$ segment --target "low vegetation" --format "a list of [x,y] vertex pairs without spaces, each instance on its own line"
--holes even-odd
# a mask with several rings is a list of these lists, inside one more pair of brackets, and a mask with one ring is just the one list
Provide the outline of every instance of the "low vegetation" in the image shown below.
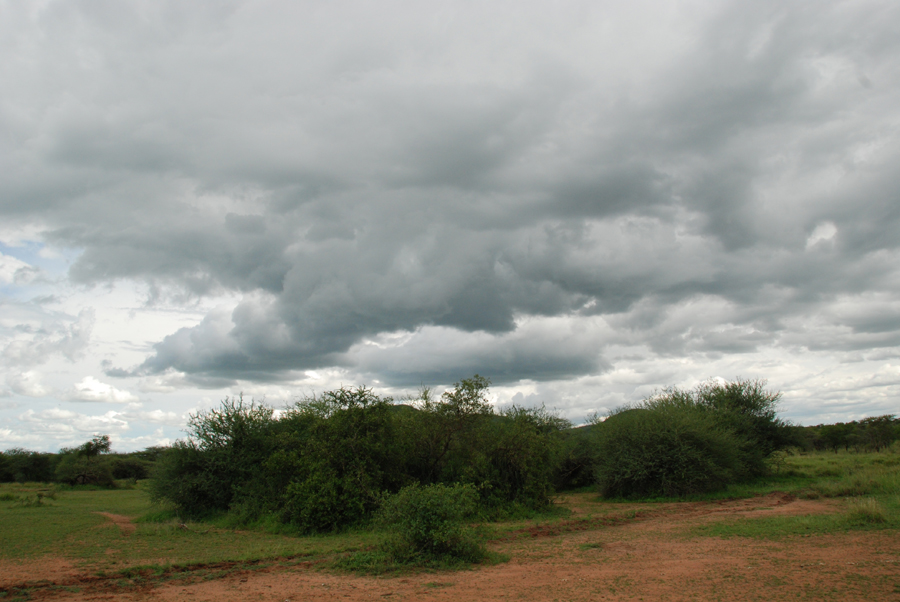
[[[488,401],[489,380],[477,376],[461,381],[438,398],[425,388],[419,397],[399,404],[366,388],[343,388],[303,399],[282,412],[241,398],[227,398],[218,408],[191,416],[187,438],[168,448],[153,448],[132,454],[112,454],[109,437],[99,435],[77,447],[46,455],[13,448],[0,455],[0,480],[6,482],[55,481],[55,487],[19,487],[0,492],[3,511],[53,512],[71,494],[80,497],[82,488],[120,488],[121,496],[150,495],[156,510],[141,509],[137,532],[164,540],[204,529],[253,528],[250,532],[278,540],[280,553],[295,554],[296,535],[327,534],[339,541],[328,553],[343,551],[334,565],[373,573],[408,566],[452,567],[490,559],[483,542],[485,530],[473,530],[470,525],[538,516],[553,521],[553,497],[560,490],[592,490],[613,501],[739,497],[780,490],[808,499],[842,497],[851,500],[837,523],[821,518],[819,528],[895,527],[900,493],[896,454],[888,450],[899,432],[893,415],[853,422],[857,448],[815,444],[830,431],[824,427],[794,427],[776,416],[780,394],[766,390],[764,381],[707,382],[690,391],[672,388],[578,429],[545,409],[512,407],[498,412]],[[720,527],[720,534],[758,528],[737,523]],[[261,548],[260,558],[275,553],[273,548]],[[810,526],[782,526],[786,533]],[[779,531],[771,524],[762,531]]]

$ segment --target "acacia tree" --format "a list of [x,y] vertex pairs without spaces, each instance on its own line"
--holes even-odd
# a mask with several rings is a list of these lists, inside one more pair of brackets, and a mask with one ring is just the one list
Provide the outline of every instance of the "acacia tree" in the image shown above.
[[60,450],[61,459],[56,470],[56,477],[58,481],[81,485],[88,484],[108,486],[114,486],[114,481],[111,469],[107,462],[101,460],[101,456],[111,452],[111,443],[108,435],[95,435],[92,439],[75,448],[64,448]]

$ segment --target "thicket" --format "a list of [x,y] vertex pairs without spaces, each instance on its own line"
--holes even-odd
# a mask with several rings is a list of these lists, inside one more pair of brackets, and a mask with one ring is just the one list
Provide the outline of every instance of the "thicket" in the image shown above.
[[379,397],[366,387],[344,388],[303,399],[276,417],[271,409],[239,399],[226,399],[220,408],[191,417],[188,438],[169,449],[158,462],[151,488],[154,498],[170,503],[180,515],[196,518],[224,512],[239,523],[267,522],[283,525],[299,533],[328,532],[369,522],[388,496],[410,486],[467,485],[475,494],[480,516],[497,516],[547,507],[554,491],[555,466],[561,442],[560,433],[571,425],[543,409],[512,408],[497,413],[488,401],[489,380],[477,376],[462,380],[438,398],[426,390],[409,404],[394,405],[392,399]]
[[636,405],[620,408],[595,426],[596,447],[595,476],[601,494],[610,497],[674,497],[716,490],[764,474],[768,469],[767,462],[774,452],[796,444],[796,430],[775,415],[780,394],[766,391],[764,380],[739,380],[727,383],[707,382],[690,391],[671,388]]
[[403,534],[393,540],[392,556],[439,557],[441,548],[474,551],[460,522],[464,517],[495,518],[545,509],[556,490],[592,487],[609,497],[674,497],[715,490],[766,474],[777,451],[793,446],[820,449],[884,449],[900,436],[900,423],[892,414],[846,424],[795,427],[776,416],[780,394],[767,391],[764,381],[707,382],[692,390],[669,389],[578,429],[543,408],[496,410],[488,400],[489,380],[477,376],[461,381],[438,397],[426,388],[419,397],[399,404],[364,387],[344,388],[305,398],[280,412],[240,397],[225,399],[219,408],[191,416],[187,438],[167,448],[153,448],[129,454],[111,454],[108,436],[96,436],[84,444],[52,454],[13,449],[0,454],[0,481],[45,481],[112,486],[116,479],[141,479],[151,475],[150,493],[186,519],[222,515],[235,524],[265,524],[274,529],[305,533],[330,532],[378,520]]
[[798,427],[797,436],[802,447],[809,450],[838,452],[839,450],[860,452],[865,451],[881,451],[889,447],[895,441],[900,440],[900,420],[893,414],[888,414],[845,423],[823,424],[807,427]]
[[165,448],[157,447],[125,454],[111,452],[109,437],[105,435],[95,435],[92,439],[77,447],[60,449],[59,453],[34,452],[19,448],[12,448],[0,453],[0,482],[54,482],[72,485],[88,485],[104,487],[115,487],[115,480],[135,480],[148,478],[156,460]]

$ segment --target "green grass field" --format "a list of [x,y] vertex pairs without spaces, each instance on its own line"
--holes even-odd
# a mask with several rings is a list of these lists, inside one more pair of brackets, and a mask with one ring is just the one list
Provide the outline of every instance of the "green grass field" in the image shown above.
[[838,498],[841,502],[840,511],[832,514],[772,517],[723,521],[693,529],[691,534],[726,537],[748,537],[774,539],[797,535],[810,535],[857,530],[900,529],[900,456],[895,445],[892,451],[880,453],[825,452],[786,456],[777,474],[755,483],[730,490],[731,494],[754,494],[777,490],[793,493],[802,499]]
[[[65,559],[91,572],[101,573],[143,566],[163,567],[236,561],[250,561],[286,557],[314,559],[371,546],[375,536],[368,531],[342,535],[299,538],[262,532],[226,529],[202,523],[188,523],[181,527],[177,521],[141,522],[140,518],[154,511],[147,494],[142,488],[107,490],[57,490],[51,500],[52,489],[40,484],[10,485],[0,486],[0,560],[27,561],[46,556]],[[133,532],[127,534],[100,512],[126,516],[136,520]],[[44,495],[41,505],[33,505],[39,492]]]
[[[150,504],[149,496],[141,486],[111,490],[57,489],[41,484],[8,484],[0,486],[0,561],[31,562],[46,557],[65,559],[86,573],[105,574],[125,572],[136,567],[162,568],[238,561],[247,563],[275,559],[333,560],[347,553],[369,549],[378,542],[380,535],[365,529],[337,535],[304,537],[275,534],[261,529],[231,529],[211,523],[187,523],[182,526],[177,519],[154,522],[147,517],[165,515]],[[747,497],[783,490],[804,499],[839,498],[840,511],[831,514],[724,520],[693,529],[688,536],[783,538],[794,535],[816,534],[861,529],[900,529],[900,453],[895,449],[889,452],[864,454],[846,453],[822,453],[786,456],[778,465],[778,472],[757,482],[693,500]],[[591,499],[591,516],[579,515],[580,519],[609,517],[609,525],[640,519],[641,509],[652,509],[656,502],[672,502],[676,500],[601,502],[591,494],[581,493],[580,499]],[[552,528],[573,518],[566,509],[557,509],[539,517],[483,526],[481,532],[490,539],[503,539],[523,528]],[[134,521],[126,532],[100,512],[126,516]],[[597,521],[597,529],[605,526],[605,519]]]

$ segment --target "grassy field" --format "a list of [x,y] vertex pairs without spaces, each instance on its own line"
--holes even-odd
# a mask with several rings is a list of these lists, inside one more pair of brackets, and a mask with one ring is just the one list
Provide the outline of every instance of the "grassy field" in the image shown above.
[[843,502],[842,512],[826,515],[777,517],[724,521],[695,529],[693,534],[726,537],[736,536],[774,539],[794,535],[820,534],[853,530],[900,529],[900,455],[895,444],[893,451],[884,453],[838,453],[826,452],[785,457],[778,474],[732,493],[756,494],[771,490],[790,492],[803,499],[840,498]]
[[[141,486],[111,490],[57,489],[41,484],[8,484],[0,486],[0,562],[29,563],[45,558],[62,559],[86,574],[127,574],[136,567],[153,567],[158,570],[168,567],[206,565],[233,561],[249,563],[274,559],[332,560],[350,552],[371,548],[380,536],[366,529],[332,536],[295,537],[254,530],[234,530],[206,523],[152,522],[145,519],[159,513]],[[824,453],[785,456],[778,464],[778,472],[754,483],[692,500],[698,502],[729,498],[742,498],[782,491],[803,499],[840,498],[840,511],[831,514],[806,516],[775,516],[760,518],[727,518],[692,528],[688,537],[743,537],[776,539],[799,535],[900,528],[900,454],[896,449],[882,454]],[[482,532],[488,539],[500,540],[575,530],[598,529],[635,520],[677,500],[627,501],[600,501],[594,494],[583,492],[577,495],[560,496],[560,508],[541,517],[483,526]]]
[[[100,573],[142,566],[163,567],[290,557],[313,559],[371,546],[375,536],[366,531],[343,535],[298,538],[261,532],[226,529],[200,523],[181,523],[175,520],[160,523],[140,521],[142,517],[154,511],[147,494],[142,488],[107,490],[54,490],[42,484],[5,484],[0,489],[0,560],[29,561],[47,556],[64,559],[91,572]],[[133,520],[126,531],[102,513],[126,517]]]

